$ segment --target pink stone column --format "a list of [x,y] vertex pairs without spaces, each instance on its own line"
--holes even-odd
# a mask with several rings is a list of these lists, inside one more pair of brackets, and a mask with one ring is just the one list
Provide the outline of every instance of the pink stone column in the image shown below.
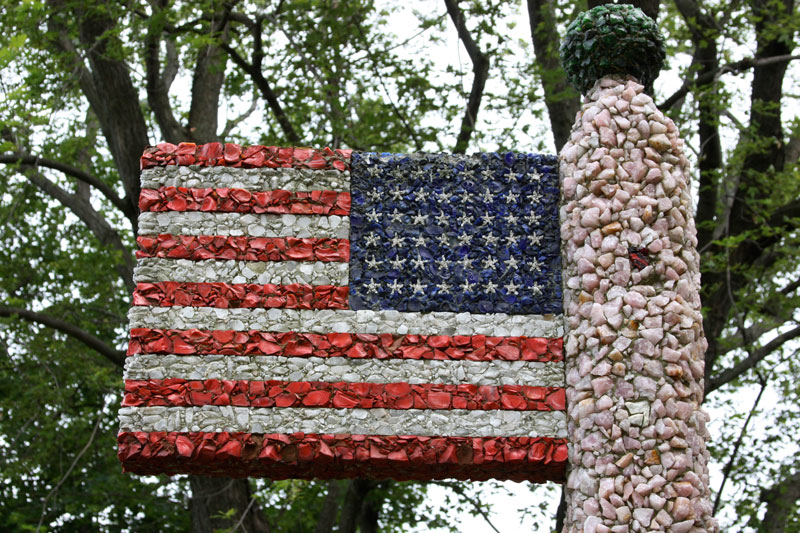
[[605,76],[589,91],[579,112],[570,139],[559,156],[562,187],[561,225],[565,308],[568,326],[565,344],[570,445],[565,532],[620,533],[643,531],[699,532],[718,531],[709,498],[706,414],[701,408],[705,349],[699,294],[700,275],[686,160],[676,126],[657,109],[652,99],[633,78]]

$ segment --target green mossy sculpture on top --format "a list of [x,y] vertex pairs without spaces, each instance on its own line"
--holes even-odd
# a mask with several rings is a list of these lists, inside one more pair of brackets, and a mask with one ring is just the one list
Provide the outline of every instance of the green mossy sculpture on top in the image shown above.
[[619,74],[632,76],[645,86],[645,91],[652,94],[652,84],[658,75],[666,56],[662,37],[655,22],[639,9],[628,4],[605,4],[582,13],[570,24],[560,50],[561,60],[571,85],[584,94],[590,90],[598,79],[606,75]]

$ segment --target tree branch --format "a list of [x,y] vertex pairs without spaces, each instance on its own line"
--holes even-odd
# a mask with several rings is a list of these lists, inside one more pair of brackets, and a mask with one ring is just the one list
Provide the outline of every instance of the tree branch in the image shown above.
[[25,174],[26,178],[46,194],[53,198],[72,211],[87,227],[103,245],[110,246],[119,252],[123,259],[123,264],[118,264],[117,269],[128,291],[132,293],[134,289],[133,278],[134,260],[129,250],[123,243],[119,235],[104,218],[92,207],[90,202],[78,196],[69,194],[40,173],[32,168]]
[[541,67],[541,73],[544,96],[555,144],[556,150],[560,151],[569,138],[572,126],[580,104],[579,95],[570,86],[567,81],[566,74],[560,64],[559,52],[559,40],[555,18],[555,8],[552,0],[528,0],[527,4],[532,41],[537,64]]
[[124,367],[126,356],[124,351],[117,350],[107,344],[95,336],[75,325],[55,317],[42,313],[32,311],[22,308],[6,306],[0,305],[0,317],[17,317],[30,322],[34,322],[69,335],[100,354],[117,366]]
[[97,190],[116,207],[135,225],[138,213],[129,200],[120,198],[117,194],[111,187],[94,176],[76,167],[57,161],[30,154],[0,154],[0,163],[25,165],[33,167],[44,167],[59,171],[93,187]]
[[443,481],[434,481],[430,483],[442,486],[448,488],[467,501],[480,515],[486,522],[496,533],[501,533],[493,523],[489,517],[487,512],[480,501],[466,494],[466,492],[460,484]]
[[682,86],[657,107],[664,112],[672,107],[679,101],[688,94],[693,87],[708,84],[717,80],[724,74],[733,73],[739,73],[758,66],[765,66],[777,63],[794,61],[800,59],[800,55],[794,55],[787,54],[778,56],[763,58],[747,58],[721,66],[712,71],[702,73],[693,79],[687,79]]
[[736,459],[740,448],[743,442],[749,424],[756,411],[757,407],[766,388],[767,381],[762,379],[759,392],[740,430],[737,440],[726,464],[723,469],[723,477],[719,488],[716,492],[716,497],[713,506],[712,515],[716,515],[717,510],[720,503],[724,488]]
[[[168,94],[169,86],[177,71],[177,56],[170,61],[169,44],[167,46],[167,63],[164,67],[164,73],[161,72],[160,50],[161,38],[167,18],[160,14],[157,16],[149,17],[148,30],[144,40],[145,48],[145,73],[148,102],[154,114],[164,140],[176,144],[182,141],[189,140],[189,134],[174,116]],[[161,0],[157,9],[162,13],[166,8],[167,2]]]
[[731,368],[729,368],[709,380],[708,394],[735,379],[754,367],[763,359],[789,341],[800,337],[800,325],[777,336],[766,344],[746,357],[745,359]]
[[[218,121],[220,94],[224,80],[226,59],[218,44],[210,44],[203,47],[199,52],[193,78],[188,131],[194,141],[201,143],[219,140],[217,129]],[[210,21],[209,35],[219,39],[223,45],[227,39],[228,15],[232,6],[230,2],[223,4],[223,12],[213,14]]]
[[462,122],[453,153],[460,154],[465,153],[475,126],[490,66],[489,58],[481,52],[466,26],[463,13],[458,6],[458,0],[444,0],[447,11],[457,31],[459,38],[465,47],[473,65],[473,82]]
[[84,446],[76,456],[65,473],[50,491],[43,500],[42,505],[42,509],[39,521],[36,529],[36,533],[40,531],[47,509],[46,507],[49,500],[57,491],[74,469],[80,459],[88,450],[93,442],[100,427],[103,416],[101,408],[101,412],[98,416],[88,440]]
[[[301,139],[294,129],[279,100],[276,94],[273,90],[269,82],[263,75],[260,69],[249,63],[233,48],[230,45],[222,43],[221,47],[231,58],[235,64],[241,68],[249,75],[276,118],[288,142],[297,145],[301,144]],[[258,33],[261,31],[259,26]]]
[[768,504],[762,523],[756,530],[763,532],[776,533],[783,533],[786,529],[788,524],[789,518],[796,503],[800,498],[800,470],[776,483],[772,487],[761,489],[760,501]]

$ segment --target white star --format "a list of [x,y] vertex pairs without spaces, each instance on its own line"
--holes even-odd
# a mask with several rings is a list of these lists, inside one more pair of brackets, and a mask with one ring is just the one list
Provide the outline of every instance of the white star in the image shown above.
[[402,200],[405,193],[405,191],[404,191],[398,187],[395,187],[389,194],[391,195],[394,200]]
[[540,273],[541,271],[541,264],[538,260],[538,259],[534,257],[527,263],[528,265],[529,270],[533,273]]
[[495,258],[490,256],[490,257],[485,258],[482,264],[484,268],[493,269],[494,269],[498,262]]
[[462,233],[458,235],[457,240],[458,240],[460,244],[465,245],[469,244],[471,241],[473,237],[473,235],[465,233]]
[[507,234],[505,241],[508,246],[510,246],[518,243],[519,238],[520,237],[514,234],[509,234],[508,236]]
[[504,286],[508,294],[512,294],[517,295],[518,293],[518,289],[521,287],[517,285],[512,281]]
[[539,245],[541,242],[542,238],[541,234],[539,234],[535,232],[533,232],[529,237],[530,244],[533,245]]
[[542,198],[541,194],[538,191],[534,191],[527,195],[527,198],[528,202],[535,204],[540,202]]
[[414,215],[412,219],[412,223],[418,225],[422,225],[427,224],[428,219],[428,215],[424,215],[424,214],[419,213],[415,215]]
[[491,192],[487,189],[482,193],[482,198],[484,202],[489,203],[494,199],[494,197]]
[[529,224],[533,225],[537,224],[540,220],[540,216],[535,213],[529,213],[525,218],[525,219]]
[[441,245],[444,246],[448,246],[449,244],[449,236],[447,233],[443,233],[438,236],[438,240]]
[[541,287],[538,283],[534,283],[530,288],[531,293],[534,295],[541,295],[542,292]]
[[443,281],[436,285],[439,289],[442,294],[450,294],[450,288],[451,286],[447,283]]
[[395,208],[391,214],[389,216],[391,222],[396,223],[402,220],[402,218],[403,214],[401,213]]
[[440,212],[435,219],[439,225],[447,225],[450,219],[443,211],[440,211]]
[[404,238],[398,234],[395,234],[390,240],[392,247],[395,248],[402,246]]
[[485,291],[490,294],[494,294],[496,292],[497,286],[494,282],[490,281],[489,280],[484,286]]
[[382,196],[380,192],[374,189],[371,190],[370,190],[366,193],[366,197],[370,200],[374,202],[380,200]]
[[485,225],[488,225],[492,223],[496,217],[497,216],[495,216],[488,213],[481,216],[482,223]]
[[401,283],[400,284],[396,278],[389,286],[389,288],[391,291],[391,295],[393,295],[396,293],[400,293],[403,287]]
[[370,234],[366,236],[365,241],[368,246],[376,246],[379,244],[380,240],[376,234],[374,233],[370,233]]
[[390,266],[391,265],[393,269],[398,270],[400,270],[403,266],[403,260],[398,256],[394,256],[396,257],[390,260],[389,261]]
[[466,269],[470,268],[473,261],[473,260],[466,256],[464,256],[456,263],[461,265],[463,267],[462,268]]
[[486,245],[492,245],[496,244],[499,240],[499,238],[493,234],[489,233],[484,236],[484,241]]
[[488,181],[493,179],[494,177],[494,170],[488,168],[481,170],[481,174],[483,179]]
[[425,266],[425,261],[423,260],[419,254],[414,258],[411,261],[412,266],[417,269],[421,269]]
[[450,196],[450,195],[447,191],[443,190],[439,192],[434,192],[434,195],[438,201],[442,202],[448,200]]
[[516,181],[520,178],[519,177],[515,172],[509,172],[507,175],[507,179],[510,181]]
[[374,279],[370,279],[368,284],[365,285],[365,286],[367,290],[367,294],[372,294],[377,293],[380,286],[378,283],[376,283]]
[[425,284],[424,286],[418,279],[417,281],[410,285],[410,288],[414,291],[412,291],[414,294],[419,293],[424,293]]
[[365,262],[369,268],[376,268],[380,265],[380,261],[378,261],[374,256],[370,258],[367,258]]
[[[381,172],[381,168],[379,166],[376,165],[368,167],[367,171],[370,176],[374,178],[375,177],[379,176]],[[374,164],[379,162],[376,160],[373,160],[369,162]]]
[[425,236],[419,235],[413,238],[412,239],[413,243],[418,247],[423,247],[426,245],[426,241],[424,237]]
[[369,222],[377,222],[380,218],[380,214],[373,208],[371,211],[366,214],[366,217]]
[[463,214],[459,216],[458,221],[459,225],[462,226],[466,225],[472,222],[472,218],[468,215],[467,214]]
[[518,263],[517,259],[513,256],[511,256],[506,262],[506,266],[510,269],[517,269],[518,265]]
[[509,212],[504,218],[508,224],[515,224],[520,220],[511,212]]
[[415,192],[415,199],[418,201],[423,202],[428,198],[429,194],[426,190],[422,189],[421,189]]
[[541,179],[541,175],[538,171],[534,170],[527,174],[528,179],[531,181],[535,182],[540,180]]
[[435,262],[439,270],[445,270],[449,269],[450,265],[450,261],[447,258],[443,257],[441,258],[436,260]]
[[513,191],[509,191],[506,196],[505,201],[506,199],[506,203],[510,203],[515,202],[518,200],[519,196],[515,193]]
[[474,291],[472,290],[475,285],[476,284],[469,281],[470,280],[465,280],[463,284],[460,286],[464,292],[468,293],[472,293]]

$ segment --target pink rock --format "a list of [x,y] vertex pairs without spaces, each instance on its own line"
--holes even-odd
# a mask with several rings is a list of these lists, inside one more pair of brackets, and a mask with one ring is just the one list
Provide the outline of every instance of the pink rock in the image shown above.
[[599,220],[600,210],[597,208],[590,208],[583,212],[581,219],[581,225],[586,228],[593,228],[599,226]]
[[600,499],[600,505],[602,509],[602,513],[603,517],[614,520],[616,517],[616,509],[609,501],[605,499]]
[[635,291],[630,291],[626,293],[624,298],[624,302],[634,308],[639,309],[644,308],[647,302],[643,296],[639,292]]
[[688,533],[694,525],[695,520],[685,520],[677,523],[673,523],[670,529],[672,533]]
[[611,117],[610,113],[608,109],[604,109],[596,115],[594,121],[595,125],[601,128],[610,126],[611,121]]
[[655,510],[648,508],[638,508],[633,511],[633,518],[637,521],[644,527],[649,527]]
[[675,499],[674,505],[672,511],[672,517],[677,521],[682,521],[688,518],[693,511],[691,504],[688,498],[683,497],[679,497]]
[[597,527],[602,524],[602,519],[596,516],[590,516],[585,520],[583,529],[584,533],[597,533]]
[[615,134],[609,127],[600,128],[600,141],[603,145],[611,147],[617,146],[617,138]]
[[599,377],[591,380],[592,388],[596,396],[601,396],[607,393],[612,388],[613,384],[611,378],[605,377]]

